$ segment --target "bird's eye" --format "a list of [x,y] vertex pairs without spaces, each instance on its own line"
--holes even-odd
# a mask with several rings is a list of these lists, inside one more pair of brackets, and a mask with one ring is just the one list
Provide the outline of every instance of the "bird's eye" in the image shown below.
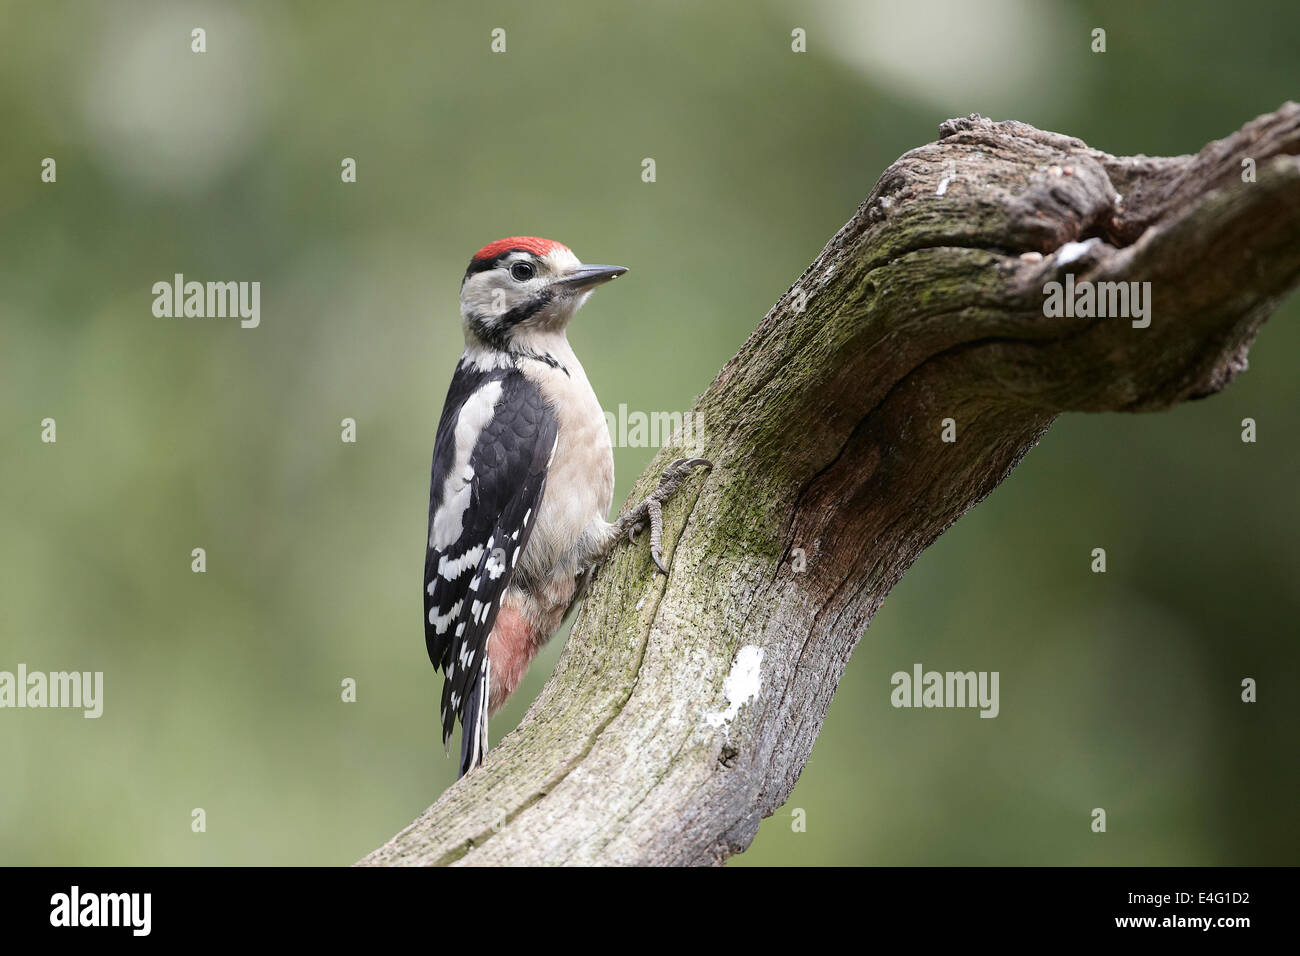
[[535,274],[535,267],[530,263],[521,261],[513,264],[510,269],[511,276],[517,281],[523,282],[533,278]]

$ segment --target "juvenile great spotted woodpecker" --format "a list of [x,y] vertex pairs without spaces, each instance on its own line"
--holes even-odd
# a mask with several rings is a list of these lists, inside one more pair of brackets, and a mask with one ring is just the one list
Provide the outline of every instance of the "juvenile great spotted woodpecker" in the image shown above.
[[581,365],[566,338],[567,325],[595,287],[626,273],[624,266],[585,265],[562,243],[533,237],[510,237],[486,245],[473,256],[461,284],[460,303],[466,348],[455,369],[436,434],[432,465],[424,602],[426,646],[432,664],[445,673],[440,710],[444,746],[448,744],[458,718],[462,726],[460,775],[480,765],[488,749],[488,720],[517,688],[528,665],[580,598],[594,570],[625,534],[631,541],[648,523],[652,558],[663,573],[660,506],[704,459],[678,459],[663,472],[657,490],[615,522],[607,522],[614,484],[613,452],[605,417]]

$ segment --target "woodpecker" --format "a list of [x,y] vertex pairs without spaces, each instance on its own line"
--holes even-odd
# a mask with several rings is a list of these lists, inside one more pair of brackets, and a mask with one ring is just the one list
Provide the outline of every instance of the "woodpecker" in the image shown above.
[[436,433],[432,464],[424,600],[426,648],[433,666],[445,674],[440,707],[443,742],[447,746],[458,719],[462,725],[460,776],[478,767],[488,750],[488,720],[517,688],[530,662],[580,599],[593,571],[625,534],[631,541],[648,523],[652,559],[663,574],[660,507],[696,467],[711,467],[704,458],[677,459],[663,472],[657,490],[615,522],[607,521],[614,484],[613,451],[603,411],[565,334],[569,322],[596,287],[628,272],[621,266],[585,265],[562,243],[534,237],[510,237],[487,244],[472,257],[461,284],[460,303],[465,349],[455,369]]

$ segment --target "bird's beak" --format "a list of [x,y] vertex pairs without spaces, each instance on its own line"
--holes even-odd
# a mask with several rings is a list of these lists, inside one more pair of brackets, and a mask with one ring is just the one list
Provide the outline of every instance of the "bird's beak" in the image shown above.
[[556,284],[567,289],[576,291],[583,290],[602,284],[620,276],[629,271],[626,267],[610,265],[600,265],[593,264],[579,266],[571,271]]

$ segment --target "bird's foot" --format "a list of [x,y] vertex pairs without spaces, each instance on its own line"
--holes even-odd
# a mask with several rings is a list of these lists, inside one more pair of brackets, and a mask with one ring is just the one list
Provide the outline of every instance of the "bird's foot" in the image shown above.
[[657,489],[616,522],[615,543],[625,532],[630,542],[635,542],[637,533],[648,525],[650,530],[650,550],[652,559],[661,573],[668,573],[663,561],[662,548],[662,504],[668,500],[696,467],[712,468],[712,462],[702,458],[679,458],[668,465],[661,475]]

